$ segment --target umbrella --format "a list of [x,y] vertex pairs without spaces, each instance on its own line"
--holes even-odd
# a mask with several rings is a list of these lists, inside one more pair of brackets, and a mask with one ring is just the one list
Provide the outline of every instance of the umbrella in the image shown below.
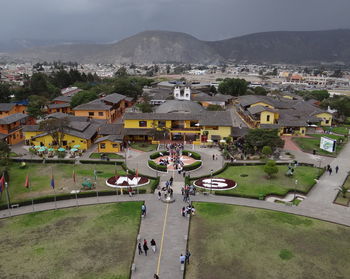
[[75,152],[79,150],[77,148],[73,148],[69,151]]
[[48,152],[49,150],[50,152],[55,150],[53,149],[55,148],[48,148]]
[[220,143],[226,143],[226,141],[222,139],[221,141],[220,139]]
[[33,148],[37,149],[40,149],[41,147],[42,146],[38,145]]
[[61,152],[65,151],[65,148],[62,148],[62,147],[57,150],[60,152]]
[[78,144],[76,145],[74,145],[73,148],[79,149],[80,147],[80,145]]
[[213,140],[209,140],[211,139],[207,140],[207,142],[213,142]]
[[47,149],[43,147],[42,147],[38,149],[38,152],[43,152]]

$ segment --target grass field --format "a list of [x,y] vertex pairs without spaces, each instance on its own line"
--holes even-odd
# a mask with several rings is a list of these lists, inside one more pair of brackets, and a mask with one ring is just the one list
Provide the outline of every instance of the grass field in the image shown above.
[[[224,194],[237,195],[249,197],[255,197],[264,196],[270,194],[284,195],[296,188],[296,190],[301,192],[306,193],[311,189],[314,184],[314,180],[320,172],[320,170],[316,168],[305,166],[299,166],[295,168],[294,176],[290,177],[284,176],[288,169],[288,166],[278,166],[279,171],[272,179],[268,179],[264,170],[264,166],[260,165],[261,166],[230,166],[223,172],[216,176],[231,179],[237,182],[238,186],[232,190],[220,191],[220,194]],[[297,184],[295,184],[295,180],[299,180]],[[242,174],[247,175],[243,177]]]
[[283,279],[305,278],[309,279],[324,278],[350,278],[350,267],[348,260],[350,245],[350,228],[309,218],[301,217],[289,214],[252,208],[228,205],[207,203],[194,203],[197,215],[191,218],[189,238],[189,250],[192,254],[190,264],[186,268],[186,279],[194,279],[198,278],[205,279],[217,278],[226,279],[254,279],[258,278]]
[[336,153],[339,153],[346,142],[344,137],[336,135],[328,134],[310,134],[311,138],[297,137],[293,137],[293,141],[304,151],[309,152],[313,152],[313,150],[316,150],[317,154],[324,155],[334,156],[336,154],[322,150],[319,148],[320,144],[320,138],[323,137],[327,137],[329,138],[338,140],[342,140],[342,144],[338,143],[336,146]]
[[323,127],[323,128],[325,131],[329,131],[334,133],[346,136],[349,135],[349,125],[340,125],[342,126],[334,127]]
[[101,159],[101,154],[103,154],[110,159],[124,159],[124,156],[114,153],[92,153],[89,157],[89,158],[94,159]]
[[133,142],[135,143],[131,143],[130,146],[131,148],[142,151],[147,152],[155,151],[156,150],[158,145],[156,144],[152,144],[144,142]]
[[83,279],[124,279],[129,278],[129,273],[133,257],[140,219],[141,202],[129,202],[104,205],[87,206],[71,209],[65,209],[36,213],[0,220],[0,257],[3,259],[0,266],[0,278],[31,278],[44,279],[48,278]]
[[[110,164],[81,164],[77,165],[69,164],[50,164],[28,163],[26,168],[24,169],[19,168],[20,164],[13,163],[10,168],[10,172],[9,191],[12,203],[17,203],[24,200],[45,196],[54,195],[53,189],[50,186],[51,175],[53,173],[55,181],[55,186],[56,194],[60,194],[69,193],[73,190],[81,189],[81,185],[85,178],[89,179],[94,183],[94,169],[96,169],[97,175],[97,184],[96,188],[98,191],[109,190],[113,190],[113,188],[106,186],[105,181],[106,179],[115,175],[115,171],[120,175],[126,174],[120,165],[115,166]],[[29,175],[30,183],[30,190],[24,187],[27,174]],[[0,204],[6,203],[6,196],[2,195],[0,199]],[[73,168],[75,169],[76,177],[76,184],[73,180]],[[144,185],[143,189],[149,189],[150,187]],[[150,183],[154,183],[153,179]]]

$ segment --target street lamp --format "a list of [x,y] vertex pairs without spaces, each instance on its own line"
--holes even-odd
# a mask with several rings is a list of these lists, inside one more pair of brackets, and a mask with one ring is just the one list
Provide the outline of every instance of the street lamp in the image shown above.
[[210,192],[212,195],[212,183],[213,173],[213,169],[210,170],[211,176],[211,181],[210,186],[211,184],[210,188]]
[[295,182],[294,193],[294,201],[296,198],[296,189],[298,184],[298,180],[296,178]]

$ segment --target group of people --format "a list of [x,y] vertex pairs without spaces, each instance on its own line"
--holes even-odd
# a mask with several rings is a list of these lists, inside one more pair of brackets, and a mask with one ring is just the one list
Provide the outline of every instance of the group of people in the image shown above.
[[213,160],[218,160],[218,154],[213,154],[212,157]]
[[[331,175],[333,171],[332,167],[328,164],[326,168],[326,170],[329,174],[330,175]],[[335,168],[335,173],[337,174],[339,170],[339,168],[337,165]]]
[[186,185],[181,188],[181,192],[183,196],[183,201],[186,202],[190,203],[190,195],[195,195],[196,193],[196,187],[193,185]]
[[192,214],[194,217],[195,213],[195,207],[191,205],[186,206],[185,208],[185,206],[182,208],[181,213],[183,217],[190,217]]
[[191,254],[188,249],[185,254],[186,255],[181,254],[180,257],[180,264],[186,264],[184,263],[189,264],[190,262],[190,258]]
[[[149,249],[148,247],[148,243],[146,239],[145,238],[142,246],[140,241],[138,244],[138,251],[139,255],[143,254],[144,253],[146,257]],[[156,250],[157,248],[155,240],[152,238],[151,242],[150,240],[150,245],[153,252],[156,253]]]
[[163,194],[165,199],[166,199],[169,195],[171,199],[173,195],[173,188],[172,190],[173,181],[173,177],[170,178],[170,179],[165,182],[165,186],[162,187],[158,192],[158,199],[160,200],[162,196]]

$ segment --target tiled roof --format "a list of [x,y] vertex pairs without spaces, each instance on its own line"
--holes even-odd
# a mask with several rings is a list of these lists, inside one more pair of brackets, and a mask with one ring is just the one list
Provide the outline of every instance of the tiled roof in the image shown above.
[[107,96],[102,98],[101,100],[111,103],[116,104],[120,102],[122,100],[127,98],[125,97],[127,96],[123,95],[117,93],[113,93],[108,95]]
[[123,129],[123,124],[105,124],[101,126],[98,133],[100,134],[98,135],[118,135],[122,133]]
[[276,112],[276,110],[263,106],[259,105],[257,106],[249,107],[247,110],[250,112],[248,113],[255,114],[260,113],[264,111],[275,112]]
[[78,106],[73,109],[75,111],[81,110],[96,111],[104,111],[109,110],[113,107],[109,105],[107,105],[100,99],[96,99],[98,100],[95,100],[85,104],[82,104]]
[[50,109],[65,108],[70,107],[70,104],[69,103],[66,103],[62,104],[49,104],[46,106]]
[[171,100],[169,100],[157,107],[155,111],[157,113],[200,113],[203,109],[203,107],[197,103],[192,101]]
[[58,101],[70,103],[72,98],[71,96],[59,96],[54,99],[52,100],[54,101]]
[[5,112],[9,111],[15,106],[17,105],[14,103],[0,103],[0,111]]
[[114,135],[111,135],[107,136],[100,138],[95,141],[95,143],[99,143],[104,141],[117,142],[122,142],[123,138],[123,136],[119,135],[121,136]]
[[205,111],[200,114],[199,122],[200,126],[232,126],[232,119],[230,111]]
[[0,124],[9,124],[19,121],[28,117],[26,114],[20,113],[15,113],[17,114],[13,114],[2,118],[0,118]]

